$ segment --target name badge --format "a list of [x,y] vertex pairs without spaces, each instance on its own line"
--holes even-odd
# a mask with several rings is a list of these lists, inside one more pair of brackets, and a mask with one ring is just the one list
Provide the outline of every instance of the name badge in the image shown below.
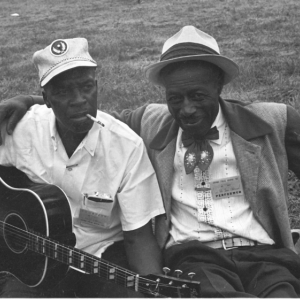
[[83,225],[83,223],[87,225],[93,225],[95,226],[106,227],[109,220],[109,216],[91,211],[81,208],[79,212],[79,219],[81,224]]
[[213,199],[216,200],[231,197],[244,195],[242,184],[240,176],[235,176],[231,177],[215,180],[211,182],[210,181],[210,185],[212,192]]

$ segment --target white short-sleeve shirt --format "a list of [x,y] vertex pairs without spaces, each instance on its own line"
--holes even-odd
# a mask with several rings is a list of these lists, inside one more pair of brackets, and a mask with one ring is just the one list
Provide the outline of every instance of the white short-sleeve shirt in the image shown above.
[[[5,142],[0,148],[0,165],[14,166],[25,173],[32,181],[39,183],[48,183],[57,185],[65,192],[68,197],[73,218],[73,230],[77,238],[76,247],[94,255],[100,256],[111,243],[124,239],[122,231],[134,230],[144,225],[157,215],[165,213],[155,173],[147,154],[143,141],[126,125],[105,113],[98,111],[97,118],[106,126],[102,127],[96,122],[70,158],[67,154],[57,131],[53,111],[45,106],[34,105],[19,123],[11,136],[6,135],[4,125],[1,132]],[[84,195],[98,194],[111,195],[112,202],[96,202],[88,200]],[[90,221],[92,213],[101,218],[94,223]]]

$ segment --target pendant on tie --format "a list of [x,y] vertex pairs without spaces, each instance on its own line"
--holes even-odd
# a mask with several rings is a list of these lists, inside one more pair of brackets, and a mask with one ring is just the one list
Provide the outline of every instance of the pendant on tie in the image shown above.
[[209,149],[209,147],[205,150],[200,152],[200,157],[198,165],[201,171],[203,171],[207,170],[213,158],[213,153],[212,149]]
[[184,159],[184,163],[186,174],[189,174],[194,171],[194,170],[197,165],[201,171],[203,171],[207,170],[213,158],[213,150],[211,146],[207,140],[203,140],[196,143],[194,143],[190,146],[188,148],[185,154]]

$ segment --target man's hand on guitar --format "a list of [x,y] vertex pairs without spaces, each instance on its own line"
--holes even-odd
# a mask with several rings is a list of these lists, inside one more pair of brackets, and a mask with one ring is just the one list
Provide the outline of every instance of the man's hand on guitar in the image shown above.
[[[7,120],[6,129],[6,130],[8,134],[12,134],[13,131],[19,121],[20,121],[27,111],[33,104],[33,100],[31,96],[25,95],[19,95],[12,98],[4,100],[0,102],[0,125],[5,121]],[[2,138],[0,134],[0,145],[2,145]]]

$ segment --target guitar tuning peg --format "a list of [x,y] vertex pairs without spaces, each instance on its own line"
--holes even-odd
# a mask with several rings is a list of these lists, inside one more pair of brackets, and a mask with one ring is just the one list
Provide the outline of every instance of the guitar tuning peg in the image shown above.
[[180,270],[178,269],[174,271],[174,272],[178,279],[180,277],[183,272]]
[[167,277],[167,274],[171,271],[170,268],[166,267],[163,267],[163,271]]
[[188,272],[188,275],[190,278],[192,280],[195,274],[194,272],[190,272],[189,274]]

